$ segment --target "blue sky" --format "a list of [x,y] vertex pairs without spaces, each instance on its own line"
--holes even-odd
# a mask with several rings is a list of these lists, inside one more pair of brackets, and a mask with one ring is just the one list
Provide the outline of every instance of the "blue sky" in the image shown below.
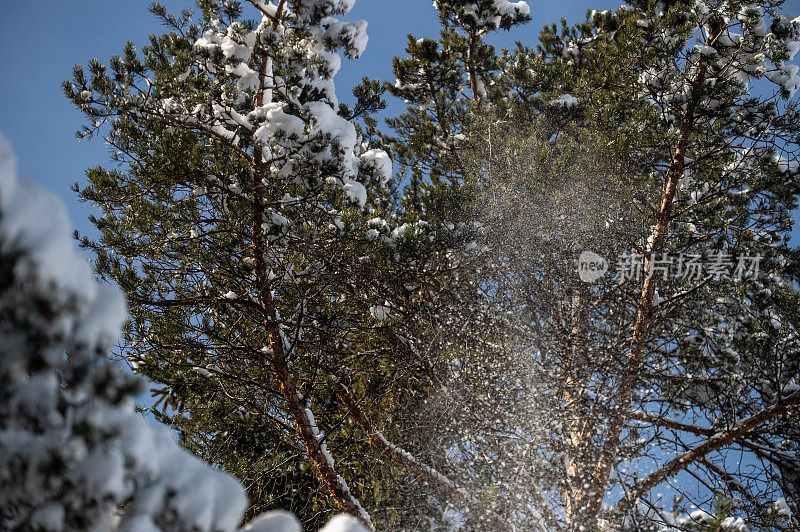
[[[11,142],[17,154],[20,173],[55,190],[65,201],[75,226],[83,232],[91,228],[86,218],[90,207],[79,203],[69,188],[74,181],[83,182],[85,168],[109,162],[106,147],[101,139],[79,142],[73,134],[81,126],[81,116],[63,96],[60,87],[62,81],[70,77],[73,65],[86,63],[95,56],[105,62],[129,40],[140,46],[148,34],[162,30],[147,10],[150,0],[33,0],[17,1],[3,0],[0,24],[0,64],[4,65],[0,83],[0,130]],[[364,74],[374,78],[392,79],[391,58],[403,53],[408,33],[418,36],[436,36],[438,31],[436,15],[431,0],[358,0],[348,19],[367,19],[370,38],[366,52],[357,61],[346,61],[336,80],[338,97],[346,102],[350,89]],[[620,5],[620,0],[528,0],[532,7],[533,22],[501,36],[496,44],[511,45],[517,39],[528,45],[535,45],[541,27],[565,16],[571,23],[582,19],[587,9],[613,9]],[[176,11],[193,4],[192,0],[162,0],[169,10]],[[800,0],[787,0],[785,10],[789,13],[800,15]]]

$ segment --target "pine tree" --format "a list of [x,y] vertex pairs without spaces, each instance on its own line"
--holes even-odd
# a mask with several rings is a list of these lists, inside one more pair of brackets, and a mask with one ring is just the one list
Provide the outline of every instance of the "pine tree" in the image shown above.
[[[781,14],[776,3],[669,3],[635,3],[613,12],[590,12],[583,24],[544,29],[538,50],[521,47],[500,56],[501,72],[489,92],[491,119],[475,124],[471,145],[477,148],[478,202],[488,203],[488,241],[494,246],[496,270],[484,272],[497,306],[517,315],[509,324],[507,356],[525,356],[528,365],[515,361],[506,367],[526,380],[518,390],[531,404],[478,405],[480,413],[509,409],[481,433],[490,473],[501,475],[499,464],[516,463],[542,492],[540,513],[551,515],[550,528],[581,529],[677,525],[653,490],[678,474],[679,487],[697,477],[704,488],[684,491],[685,503],[710,508],[707,500],[727,496],[739,502],[729,524],[742,515],[751,527],[796,527],[774,513],[773,500],[796,508],[797,410],[800,399],[794,378],[797,365],[797,251],[788,244],[798,191],[797,67],[789,63],[798,49],[800,20]],[[615,271],[591,284],[580,282],[574,264],[584,250],[600,253]],[[497,431],[533,437],[518,449],[485,438]],[[699,261],[705,269],[699,276],[688,275],[669,261]],[[531,513],[527,501],[509,512]],[[642,276],[627,275],[620,267],[638,268]],[[509,377],[497,369],[497,382],[506,383]],[[479,469],[477,459],[460,466]],[[514,225],[519,212],[531,217]],[[526,414],[539,420],[532,428]]]
[[[456,213],[485,224],[484,238],[494,262],[471,273],[496,308],[475,322],[465,314],[460,326],[469,337],[494,340],[470,347],[455,336],[460,365],[443,374],[439,397],[424,410],[438,434],[439,455],[449,456],[449,475],[474,491],[494,483],[497,511],[522,528],[546,525],[550,530],[604,527],[656,528],[682,525],[677,514],[692,503],[712,511],[709,500],[729,497],[737,505],[717,523],[735,529],[742,515],[751,527],[789,528],[797,517],[797,414],[796,251],[788,243],[798,189],[797,67],[790,63],[798,49],[798,20],[780,13],[778,4],[713,3],[635,3],[613,12],[591,12],[579,26],[545,27],[539,48],[503,51],[482,78],[484,91],[470,91],[465,47],[446,53],[457,32],[443,32],[441,42],[409,40],[409,59],[396,61],[397,84],[391,90],[411,103],[407,113],[390,123],[400,132],[399,161],[411,170],[412,198],[458,197]],[[601,254],[616,271],[590,285],[580,281],[574,266],[584,250]],[[683,505],[669,511],[647,494],[677,474]],[[701,262],[706,271],[696,277],[678,269],[688,261]],[[453,203],[427,201],[426,211],[451,214]],[[440,6],[444,26],[456,19]],[[638,269],[640,276],[625,275],[624,268]],[[696,486],[700,477],[699,494],[680,485]]]
[[[87,72],[80,66],[63,89],[90,121],[82,133],[89,136],[108,126],[107,140],[118,169],[95,168],[88,171],[89,185],[79,189],[80,197],[99,206],[103,215],[91,219],[102,234],[97,241],[81,240],[94,254],[97,273],[121,285],[128,297],[132,317],[121,352],[135,370],[161,386],[154,390],[158,418],[179,432],[185,448],[240,477],[252,498],[251,514],[274,506],[294,511],[307,526],[319,525],[335,508],[356,516],[366,525],[400,523],[446,512],[445,496],[462,506],[481,508],[483,503],[396,443],[413,443],[415,435],[393,421],[411,405],[423,402],[434,381],[435,360],[416,331],[418,324],[439,319],[438,309],[448,303],[448,280],[461,263],[472,259],[463,249],[470,228],[436,227],[419,214],[405,214],[387,153],[368,144],[376,122],[367,116],[382,106],[380,85],[367,81],[353,91],[359,99],[353,109],[338,103],[332,81],[341,61],[338,50],[355,59],[366,45],[365,23],[338,21],[354,4],[345,0],[255,1],[248,3],[199,1],[199,14],[170,15],[157,3],[151,10],[171,29],[137,53],[131,43],[106,66],[93,59]],[[353,122],[367,115],[362,126]]]

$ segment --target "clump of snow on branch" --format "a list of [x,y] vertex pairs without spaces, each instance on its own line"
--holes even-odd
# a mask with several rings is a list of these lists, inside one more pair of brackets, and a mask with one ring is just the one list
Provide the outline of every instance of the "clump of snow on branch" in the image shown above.
[[342,514],[333,518],[320,532],[366,532],[367,529],[356,519],[346,514]]
[[569,94],[566,94],[554,99],[549,103],[556,105],[568,107],[572,107],[576,106],[579,102],[577,98]]
[[521,21],[529,20],[531,11],[529,4],[525,1],[493,0],[481,0],[477,1],[463,0],[434,0],[433,4],[436,9],[441,11],[450,6],[459,8],[463,14],[463,22],[467,25],[474,26],[480,30],[491,30],[499,28],[507,28]]
[[302,528],[296,517],[291,513],[283,511],[272,511],[257,517],[242,529],[242,532],[301,532]]
[[[213,122],[205,125],[216,135],[235,144],[238,137],[253,135],[266,162],[270,163],[272,172],[283,177],[297,176],[299,167],[311,161],[321,168],[336,167],[338,175],[326,182],[339,188],[349,200],[363,208],[367,200],[367,185],[374,169],[378,177],[377,184],[384,185],[391,173],[391,162],[383,150],[362,150],[354,125],[337,114],[338,105],[333,78],[341,67],[341,57],[335,52],[341,49],[348,58],[356,58],[362,54],[367,44],[366,21],[343,22],[334,17],[346,14],[353,8],[354,0],[326,0],[283,4],[278,18],[278,7],[274,2],[252,1],[262,15],[262,22],[255,31],[249,32],[235,23],[226,28],[209,29],[194,43],[199,62],[205,62],[209,72],[217,72],[221,65],[212,64],[214,52],[219,49],[226,59],[225,71],[237,80],[236,87],[246,97],[258,91],[261,84],[249,61],[257,47],[283,46],[290,49],[293,57],[304,64],[304,68],[292,68],[299,78],[290,80],[278,74],[278,63],[286,53],[277,54],[269,60],[265,82],[270,88],[263,90],[261,103],[244,117],[231,108],[216,106]],[[162,106],[165,115],[185,123],[200,124],[205,120],[194,110],[190,111],[170,98],[169,105]],[[308,94],[317,94],[312,101],[307,101]],[[329,149],[330,140],[335,143],[337,149]]]

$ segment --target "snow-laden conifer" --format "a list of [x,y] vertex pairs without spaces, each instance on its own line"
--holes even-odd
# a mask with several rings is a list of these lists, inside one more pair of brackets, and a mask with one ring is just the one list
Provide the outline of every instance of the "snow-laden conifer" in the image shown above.
[[82,242],[95,254],[97,271],[126,290],[132,319],[121,351],[133,368],[155,381],[155,415],[180,433],[186,448],[237,475],[249,488],[253,512],[278,507],[295,512],[307,526],[322,526],[325,516],[339,509],[355,516],[368,526],[416,517],[406,507],[442,514],[435,493],[456,494],[458,507],[471,505],[486,514],[479,497],[466,493],[415,453],[416,435],[392,421],[429,393],[437,363],[415,331],[422,320],[434,320],[447,298],[431,301],[432,295],[445,293],[455,269],[473,256],[463,251],[470,226],[451,232],[402,211],[390,157],[372,137],[375,122],[369,115],[383,106],[380,84],[368,81],[353,90],[358,99],[352,108],[341,104],[332,81],[344,57],[357,58],[367,43],[365,21],[343,21],[354,2],[339,0],[286,0],[278,2],[199,2],[197,14],[170,15],[158,4],[151,9],[169,29],[138,52],[130,44],[106,66],[94,60],[64,85],[65,92],[90,120],[84,134],[105,134],[118,169],[92,168],[80,197],[98,205],[102,212],[94,221],[102,236]]

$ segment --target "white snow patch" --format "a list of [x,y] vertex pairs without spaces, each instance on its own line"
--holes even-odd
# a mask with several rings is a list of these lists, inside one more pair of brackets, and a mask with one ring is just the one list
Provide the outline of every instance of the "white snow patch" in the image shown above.
[[551,104],[560,106],[571,107],[575,106],[579,103],[579,99],[569,94],[565,94],[550,101]]
[[257,517],[242,529],[242,532],[301,532],[302,530],[300,523],[293,514],[283,511],[272,511],[263,514]]
[[368,532],[368,529],[360,522],[355,518],[346,514],[340,514],[331,519],[320,532]]

